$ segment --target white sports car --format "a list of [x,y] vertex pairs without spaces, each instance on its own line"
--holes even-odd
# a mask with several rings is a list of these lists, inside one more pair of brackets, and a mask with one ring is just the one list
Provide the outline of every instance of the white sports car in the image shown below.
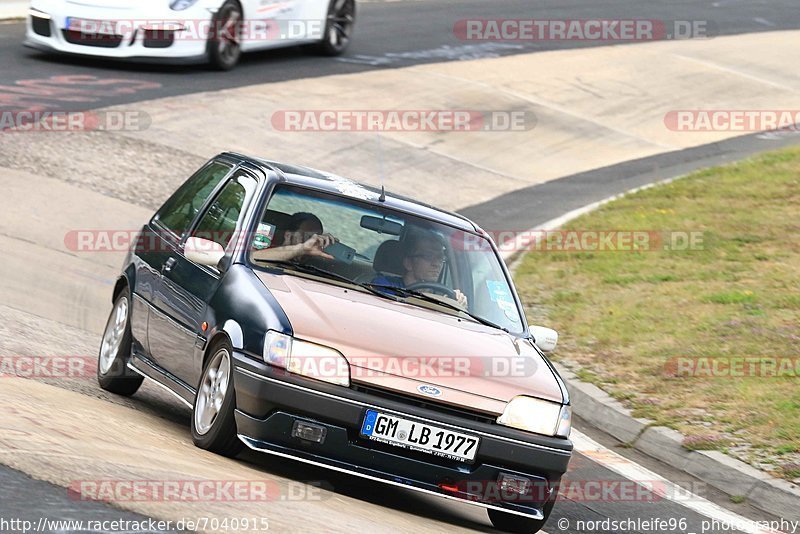
[[236,65],[242,52],[313,43],[325,55],[337,55],[343,52],[351,39],[355,18],[355,0],[138,0],[32,0],[27,23],[26,46],[45,51],[107,58],[176,63],[208,63],[225,71]]

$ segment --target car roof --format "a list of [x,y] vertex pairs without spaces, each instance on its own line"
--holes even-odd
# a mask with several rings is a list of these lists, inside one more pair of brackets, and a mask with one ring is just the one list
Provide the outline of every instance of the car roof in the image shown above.
[[438,208],[426,203],[404,196],[386,192],[384,201],[377,200],[381,193],[379,188],[358,182],[330,173],[303,166],[289,164],[253,157],[238,153],[227,152],[221,155],[247,162],[262,168],[265,172],[272,171],[276,173],[288,184],[305,186],[333,194],[359,198],[371,203],[447,224],[466,231],[472,232],[481,231],[479,227],[474,222],[459,214]]

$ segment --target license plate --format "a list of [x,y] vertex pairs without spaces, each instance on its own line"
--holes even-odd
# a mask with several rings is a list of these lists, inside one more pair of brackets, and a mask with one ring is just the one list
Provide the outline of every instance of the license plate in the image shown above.
[[367,410],[362,425],[361,434],[371,439],[404,448],[423,452],[448,459],[473,462],[480,442],[480,438],[428,424],[406,419],[372,410]]
[[66,22],[66,29],[87,34],[111,35],[115,35],[116,31],[116,21],[108,21],[84,19],[75,17],[67,17]]

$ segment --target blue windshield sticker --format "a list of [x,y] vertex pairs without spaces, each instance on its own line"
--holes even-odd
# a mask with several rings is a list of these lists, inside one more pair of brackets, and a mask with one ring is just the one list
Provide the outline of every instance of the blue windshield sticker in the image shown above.
[[515,303],[512,295],[506,283],[502,281],[487,280],[487,286],[491,300],[496,303],[499,309],[502,310],[505,316],[514,323],[518,323],[519,319]]
[[509,302],[513,300],[508,289],[506,284],[502,281],[487,280],[486,284],[488,288],[491,300],[494,302],[501,302],[499,301]]

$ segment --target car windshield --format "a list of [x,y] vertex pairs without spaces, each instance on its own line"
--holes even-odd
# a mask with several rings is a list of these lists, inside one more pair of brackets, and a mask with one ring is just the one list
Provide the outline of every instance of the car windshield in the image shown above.
[[524,322],[499,259],[488,240],[480,235],[406,213],[374,205],[355,198],[338,196],[291,186],[278,186],[271,198],[251,242],[251,260],[258,266],[275,266],[290,272],[309,274],[328,279],[333,283],[353,283],[380,295],[462,316],[515,333],[522,333]]

